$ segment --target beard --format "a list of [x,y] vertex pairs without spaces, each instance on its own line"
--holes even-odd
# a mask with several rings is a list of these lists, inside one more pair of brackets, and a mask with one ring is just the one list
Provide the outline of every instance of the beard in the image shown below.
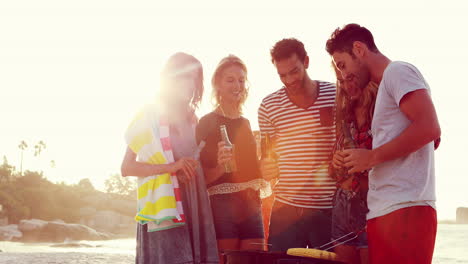
[[370,72],[367,67],[358,62],[358,67],[356,71],[344,82],[346,87],[343,91],[348,101],[354,103],[359,100],[361,96],[363,91],[366,87],[370,81]]
[[305,85],[306,79],[305,77],[300,80],[296,81],[292,86],[285,85],[285,86],[287,90],[290,95],[299,95],[303,93]]
[[358,69],[355,75],[356,79],[356,84],[359,89],[364,89],[370,81],[370,71],[366,65],[365,65],[360,61],[358,61]]

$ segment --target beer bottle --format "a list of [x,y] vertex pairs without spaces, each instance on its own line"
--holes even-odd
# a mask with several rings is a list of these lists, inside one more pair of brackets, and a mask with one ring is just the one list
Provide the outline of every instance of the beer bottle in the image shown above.
[[274,152],[273,151],[273,147],[271,141],[271,139],[269,133],[261,133],[263,134],[261,137],[261,159],[271,159],[276,160],[276,156]]
[[224,168],[226,173],[229,173],[237,171],[237,169],[235,157],[235,146],[229,139],[227,132],[227,130],[225,125],[221,125],[220,128],[221,139],[225,142],[225,148],[230,149],[232,156],[231,160],[225,164]]
[[[340,147],[340,150],[343,150],[356,148],[356,146],[352,137],[350,131],[349,127],[343,119],[341,122],[341,132],[343,136],[343,140]],[[348,168],[344,167],[340,168],[341,169],[336,170],[336,172],[340,178],[345,178],[345,180],[348,176]]]
[[356,146],[353,139],[349,128],[346,124],[344,120],[342,120],[342,124],[341,128],[343,136],[343,139],[342,150],[348,149],[352,149],[356,148]]

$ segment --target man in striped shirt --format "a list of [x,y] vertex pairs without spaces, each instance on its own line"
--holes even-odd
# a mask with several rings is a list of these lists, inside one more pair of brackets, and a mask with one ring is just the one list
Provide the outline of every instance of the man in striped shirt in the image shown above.
[[273,140],[278,158],[277,162],[272,160],[261,160],[261,167],[264,178],[269,180],[278,177],[279,180],[274,189],[275,197],[270,224],[269,241],[272,251],[283,251],[295,247],[317,247],[330,241],[332,200],[335,189],[335,182],[328,176],[328,167],[335,138],[334,104],[335,100],[335,85],[328,82],[312,80],[308,75],[306,71],[309,65],[309,59],[302,42],[292,38],[282,40],[276,43],[271,50],[272,61],[284,86],[280,89],[264,98],[258,111],[259,128],[262,133],[268,133]]

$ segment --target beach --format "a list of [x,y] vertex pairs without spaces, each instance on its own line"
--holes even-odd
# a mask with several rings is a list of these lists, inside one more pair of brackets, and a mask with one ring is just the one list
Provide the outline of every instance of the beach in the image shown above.
[[[32,263],[43,264],[67,263],[74,264],[103,264],[107,263],[122,264],[129,264],[135,262],[135,250],[136,242],[134,238],[121,239],[102,241],[80,241],[80,247],[53,247],[49,244],[43,243],[34,243],[0,242],[0,259],[0,264],[28,264]],[[468,251],[466,250],[468,245],[468,225],[448,224],[439,224],[435,249],[434,253],[433,264],[451,264],[468,263]]]
[[104,254],[100,253],[92,253],[70,252],[46,252],[44,253],[0,253],[0,263],[5,264],[28,264],[32,263],[39,264],[61,264],[66,263],[75,264],[90,263],[102,264],[106,263],[121,264],[135,263],[135,255],[108,253]]

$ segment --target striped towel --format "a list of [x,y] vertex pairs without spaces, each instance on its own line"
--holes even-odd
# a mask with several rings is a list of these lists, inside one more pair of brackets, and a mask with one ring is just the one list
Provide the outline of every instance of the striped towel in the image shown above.
[[[138,188],[137,213],[135,220],[142,224],[148,224],[148,231],[150,232],[168,229],[176,227],[185,224],[185,219],[181,199],[179,185],[175,173],[167,173],[163,174],[138,178]],[[166,164],[174,162],[174,159],[169,134],[169,129],[168,120],[166,115],[158,115],[158,108],[154,105],[148,105],[139,112],[129,126],[126,132],[125,137],[126,142],[131,150],[137,154],[137,161],[152,164]]]

